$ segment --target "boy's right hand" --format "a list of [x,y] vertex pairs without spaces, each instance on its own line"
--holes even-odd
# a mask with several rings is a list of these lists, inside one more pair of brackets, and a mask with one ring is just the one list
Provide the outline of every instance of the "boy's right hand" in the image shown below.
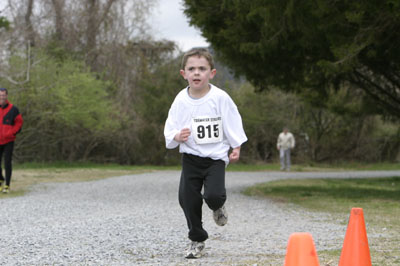
[[190,136],[191,132],[189,128],[183,128],[180,132],[176,134],[174,138],[175,140],[175,141],[179,142],[183,142],[187,141],[189,136]]

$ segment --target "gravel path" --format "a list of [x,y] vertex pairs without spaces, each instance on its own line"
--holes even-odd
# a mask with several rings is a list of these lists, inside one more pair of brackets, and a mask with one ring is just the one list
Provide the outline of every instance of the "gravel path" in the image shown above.
[[[308,232],[312,234],[318,251],[341,247],[345,233],[347,221],[333,220],[329,217],[315,213],[309,213],[291,208],[284,209],[279,205],[266,200],[247,197],[239,193],[243,188],[255,183],[284,178],[323,177],[353,177],[400,176],[400,171],[342,172],[331,173],[233,172],[227,172],[228,201],[226,205],[229,215],[228,225],[221,227],[216,226],[212,219],[212,213],[204,206],[204,224],[211,238],[206,242],[206,256],[198,260],[187,261],[182,257],[188,244],[186,223],[177,199],[178,181],[180,173],[176,171],[158,171],[150,173],[112,178],[93,182],[50,184],[37,186],[29,193],[22,197],[1,199],[0,226],[0,265],[221,265],[253,265],[260,261],[266,261],[268,253],[270,265],[282,265],[288,239],[292,232]],[[271,262],[271,257],[275,256],[278,263]]]

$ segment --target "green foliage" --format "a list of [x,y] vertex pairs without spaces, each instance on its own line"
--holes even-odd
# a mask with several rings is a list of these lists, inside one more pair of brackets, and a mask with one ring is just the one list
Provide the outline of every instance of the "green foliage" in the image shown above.
[[399,78],[400,47],[396,44],[400,42],[400,8],[398,3],[392,0],[378,1],[363,0],[359,1],[311,1],[275,0],[271,1],[261,0],[254,1],[236,0],[214,1],[185,0],[185,12],[190,18],[190,22],[201,30],[203,34],[224,61],[238,73],[242,74],[260,90],[268,89],[272,85],[288,91],[310,89],[318,93],[319,97],[325,97],[331,88],[339,89],[343,86],[356,88],[360,88],[379,105],[379,111],[398,118],[400,113],[400,83]]
[[173,60],[159,65],[154,71],[146,73],[141,82],[140,100],[136,106],[137,112],[141,114],[143,119],[149,122],[164,123],[166,119],[171,104],[174,99],[180,90],[186,87],[187,83],[179,73],[179,60]]
[[164,124],[168,114],[169,109],[175,97],[181,89],[187,86],[186,82],[179,73],[179,60],[166,60],[160,62],[158,66],[152,71],[147,71],[142,77],[140,84],[140,89],[137,95],[138,99],[134,108],[139,116],[136,122],[138,127],[137,134],[140,144],[135,151],[137,160],[141,163],[146,163],[157,164],[164,163],[168,164],[172,163],[175,164],[179,162],[179,157],[176,150],[172,151],[165,150],[165,141],[163,132],[164,128]]
[[276,148],[277,137],[284,126],[288,126],[296,138],[296,146],[292,153],[293,159],[295,163],[320,162],[330,162],[352,160],[369,161],[395,160],[400,146],[400,129],[398,124],[383,121],[377,116],[365,114],[361,99],[350,90],[341,89],[336,93],[330,92],[328,98],[324,104],[328,108],[322,108],[315,104],[311,104],[303,99],[304,95],[298,95],[291,93],[285,93],[276,89],[265,91],[259,93],[255,92],[253,87],[245,83],[240,88],[229,91],[236,103],[242,116],[245,130],[249,140],[243,147],[241,160],[245,162],[254,161],[261,161],[272,162],[278,160],[278,152]]
[[[180,156],[177,149],[171,151],[164,148],[165,142],[163,134],[164,124],[171,104],[177,93],[187,85],[185,80],[179,75],[179,62],[180,56],[176,59],[166,56],[151,64],[145,64],[145,60],[131,100],[123,99],[125,104],[121,104],[113,92],[118,91],[113,83],[101,79],[101,75],[89,71],[83,62],[71,59],[64,50],[49,46],[46,50],[34,50],[32,57],[34,63],[29,71],[29,81],[25,82],[26,60],[24,56],[15,55],[9,59],[8,73],[19,73],[10,76],[23,86],[16,85],[3,79],[2,84],[10,90],[10,100],[18,106],[25,120],[25,124],[16,144],[16,159],[20,161],[68,161],[85,160],[131,164],[178,164]],[[274,89],[257,93],[251,84],[232,79],[227,71],[219,70],[219,79],[214,80],[219,87],[227,89],[239,108],[249,141],[243,146],[241,162],[275,162],[278,158],[275,139],[284,126],[289,126],[296,138],[297,145],[293,153],[294,162],[299,163],[312,161],[325,162],[353,160],[370,161],[393,160],[398,152],[400,144],[400,131],[398,126],[376,117],[363,114],[363,104],[359,95],[348,89],[342,89],[337,92],[328,92],[328,100],[324,102],[325,109],[318,107],[319,98],[313,96],[313,91],[298,95]],[[303,100],[303,97],[315,100],[313,104]]]
[[[61,62],[39,50],[34,53],[34,57],[38,62],[31,66],[28,82],[23,84],[22,88],[10,83],[6,85],[10,92],[10,99],[20,110],[25,121],[22,132],[19,137],[18,157],[24,160],[39,158],[43,160],[73,160],[86,158],[99,146],[111,138],[114,131],[118,129],[120,121],[114,119],[118,114],[108,94],[111,84],[96,78],[85,66],[82,62],[66,59]],[[26,67],[26,58],[15,56],[10,59],[10,73],[22,73]]]
[[283,127],[287,126],[297,131],[296,120],[297,116],[296,112],[300,106],[297,97],[283,93],[277,90],[272,90],[268,92],[256,93],[250,84],[245,83],[239,89],[231,91],[231,95],[237,105],[242,116],[244,127],[249,140],[243,147],[244,152],[242,154],[244,155],[242,159],[247,160],[253,158],[264,161],[275,160],[277,138]]

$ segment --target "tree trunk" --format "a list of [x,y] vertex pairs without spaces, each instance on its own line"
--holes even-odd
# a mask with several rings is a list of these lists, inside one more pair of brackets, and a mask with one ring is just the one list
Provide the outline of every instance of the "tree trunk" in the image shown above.
[[52,0],[53,8],[54,6],[55,16],[55,28],[56,32],[55,36],[56,40],[61,41],[59,42],[63,41],[64,37],[63,34],[64,28],[63,23],[64,25],[63,11],[64,5],[64,1],[56,0]]
[[28,45],[33,46],[31,47],[35,46],[35,35],[33,27],[31,20],[32,13],[34,1],[32,0],[28,0],[27,10],[25,16],[25,20],[26,30],[27,36],[26,36],[28,43]]
[[94,69],[96,65],[96,61],[98,53],[97,49],[97,36],[99,32],[99,29],[101,25],[107,17],[111,8],[113,4],[117,0],[108,0],[104,7],[102,13],[101,10],[100,4],[98,0],[87,0],[88,5],[87,9],[88,15],[87,27],[86,32],[86,38],[87,42],[86,43],[87,63]]

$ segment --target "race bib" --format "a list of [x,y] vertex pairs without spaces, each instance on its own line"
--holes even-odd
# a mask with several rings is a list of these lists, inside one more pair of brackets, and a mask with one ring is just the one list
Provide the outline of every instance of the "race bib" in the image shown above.
[[207,144],[221,142],[223,139],[222,119],[219,115],[219,117],[197,117],[192,119],[192,135],[194,139],[197,144]]

